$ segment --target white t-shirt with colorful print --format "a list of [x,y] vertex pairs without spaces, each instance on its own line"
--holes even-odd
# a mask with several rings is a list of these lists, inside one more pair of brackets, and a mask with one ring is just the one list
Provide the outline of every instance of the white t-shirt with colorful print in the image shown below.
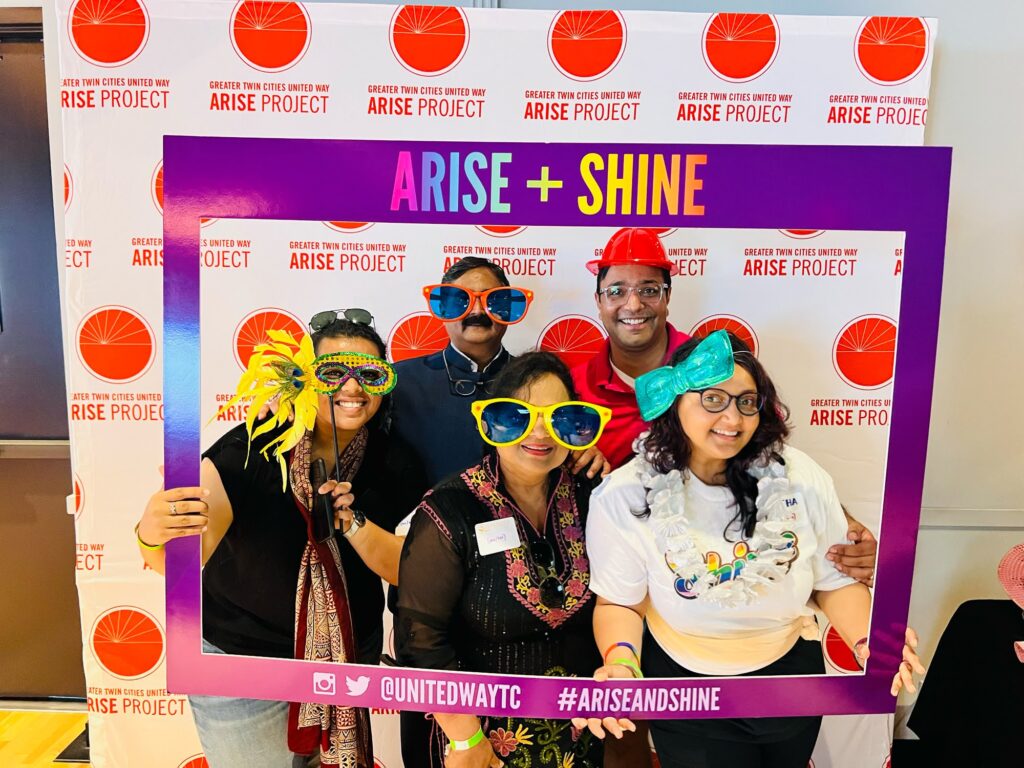
[[[680,664],[702,674],[736,674],[759,669],[787,652],[814,611],[807,605],[813,591],[828,591],[852,585],[855,581],[839,572],[824,556],[831,545],[845,543],[848,525],[829,474],[803,452],[787,446],[783,452],[786,474],[790,482],[793,544],[798,550],[788,573],[778,581],[758,586],[756,599],[743,605],[721,605],[706,596],[695,597],[688,591],[688,582],[667,565],[665,548],[657,542],[650,517],[637,515],[647,509],[646,490],[641,481],[636,458],[609,475],[592,495],[585,540],[592,568],[590,590],[619,605],[639,605],[649,596],[648,626],[665,650]],[[690,473],[685,473],[685,509],[690,532],[706,563],[726,580],[741,569],[748,550],[736,523],[729,525],[736,513],[732,492],[725,486],[708,486]],[[666,633],[678,633],[679,637],[666,637]]]

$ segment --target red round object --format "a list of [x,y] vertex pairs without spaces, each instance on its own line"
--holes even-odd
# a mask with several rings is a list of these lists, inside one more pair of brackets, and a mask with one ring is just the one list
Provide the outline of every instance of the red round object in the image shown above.
[[595,275],[603,268],[617,266],[647,266],[667,270],[671,276],[678,272],[678,265],[668,260],[665,249],[656,231],[648,228],[623,228],[614,233],[605,247],[600,259],[589,261],[586,267]]

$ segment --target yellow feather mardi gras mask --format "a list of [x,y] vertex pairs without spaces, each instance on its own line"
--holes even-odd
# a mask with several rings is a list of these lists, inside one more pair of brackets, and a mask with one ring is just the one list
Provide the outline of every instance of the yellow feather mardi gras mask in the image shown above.
[[[284,457],[314,425],[318,407],[318,395],[313,386],[315,356],[310,336],[304,334],[299,342],[290,333],[269,329],[270,343],[256,346],[232,399],[223,405],[218,414],[236,404],[248,403],[246,425],[250,443],[261,435],[289,423],[290,417],[294,416],[288,429],[276,437],[260,450],[266,458],[272,449],[280,464],[283,488],[287,486],[287,465]],[[277,410],[269,419],[254,430],[256,419],[263,406],[276,399],[278,404]]]
[[[268,333],[271,343],[256,346],[246,371],[240,379],[235,395],[221,407],[219,413],[237,404],[249,402],[246,423],[250,443],[259,436],[291,422],[289,428],[260,449],[264,457],[272,449],[281,466],[283,487],[287,487],[287,465],[284,457],[314,425],[318,409],[318,393],[332,395],[350,378],[355,379],[366,393],[372,396],[388,395],[397,382],[396,371],[387,361],[366,354],[343,352],[315,356],[310,335],[304,335],[298,343],[291,334],[271,329]],[[276,399],[278,405],[275,415],[254,430],[257,415],[265,405]]]

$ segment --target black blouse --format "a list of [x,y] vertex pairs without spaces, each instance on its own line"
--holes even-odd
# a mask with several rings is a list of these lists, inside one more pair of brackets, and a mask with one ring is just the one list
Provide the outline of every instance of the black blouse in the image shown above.
[[[277,431],[257,439],[250,450],[244,424],[229,431],[204,453],[216,466],[232,506],[233,521],[203,570],[203,637],[227,653],[288,658],[293,657],[296,591],[300,560],[306,544],[306,525],[289,488],[283,491],[280,468],[276,458],[265,459],[259,450]],[[412,450],[402,441],[379,430],[371,430],[365,456],[353,482],[354,505],[378,526],[391,531],[420,501],[426,482],[422,468]],[[381,578],[373,573],[339,531],[336,537],[345,577],[359,662],[377,664],[381,650],[384,595]]]
[[[590,676],[600,664],[592,633],[592,617],[595,598],[589,589],[590,568],[583,539],[590,493],[595,483],[584,477],[577,478],[560,468],[551,473],[548,513],[544,530],[539,533],[512,501],[500,478],[496,458],[491,454],[480,464],[440,483],[423,500],[416,513],[401,556],[396,624],[396,652],[402,666],[510,674]],[[476,525],[506,517],[514,518],[521,546],[481,557],[476,538]],[[554,567],[564,588],[563,605],[546,605],[541,596],[542,576],[550,574],[538,568],[534,555],[544,540],[554,552]]]

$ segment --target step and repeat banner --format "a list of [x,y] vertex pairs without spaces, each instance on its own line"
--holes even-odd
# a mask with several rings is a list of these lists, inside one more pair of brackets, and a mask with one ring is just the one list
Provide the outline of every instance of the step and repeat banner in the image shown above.
[[[587,11],[521,11],[258,2],[62,0],[61,92],[64,132],[66,328],[78,575],[94,766],[205,766],[185,697],[165,692],[164,581],[142,565],[132,529],[150,495],[162,486],[162,143],[164,134],[251,137],[915,146],[923,143],[936,24],[932,19]],[[242,410],[216,415],[268,328],[300,333],[314,311],[358,305],[370,309],[395,361],[436,351],[448,341],[443,327],[427,313],[420,287],[437,282],[448,264],[466,255],[489,257],[537,296],[525,321],[509,329],[505,343],[513,353],[536,347],[557,351],[572,365],[587,360],[604,342],[585,261],[595,258],[612,232],[611,228],[520,226],[494,210],[493,224],[474,227],[342,221],[208,220],[201,232],[202,410],[205,446],[244,417]],[[669,321],[692,335],[728,327],[747,341],[770,370],[793,414],[794,442],[830,470],[849,512],[877,532],[884,474],[903,260],[904,233],[794,229],[814,223],[796,221],[768,230],[662,229],[660,235],[680,274],[673,281]],[[813,764],[854,768],[888,763],[890,717],[827,719]],[[592,170],[591,207],[652,204],[674,169],[641,167],[639,158],[612,155]],[[380,768],[401,767],[396,713],[374,711],[374,738]],[[838,635],[822,622],[823,648],[830,675],[858,669]],[[820,184],[813,176],[796,177],[783,168],[748,180],[785,196],[787,188]],[[360,178],[337,177],[336,185],[360,186]]]

